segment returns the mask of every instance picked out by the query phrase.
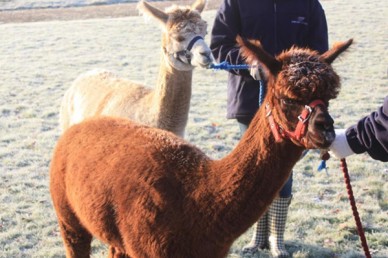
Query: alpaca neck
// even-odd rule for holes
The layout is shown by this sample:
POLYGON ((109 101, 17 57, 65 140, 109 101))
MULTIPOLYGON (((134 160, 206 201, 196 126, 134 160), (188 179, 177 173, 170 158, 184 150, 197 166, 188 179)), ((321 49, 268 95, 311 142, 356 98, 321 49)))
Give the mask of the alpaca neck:
POLYGON ((173 132, 179 136, 183 137, 185 128, 187 123, 190 105, 192 77, 193 70, 185 71, 180 71, 171 66, 167 61, 168 57, 164 55, 162 59, 153 101, 153 107, 157 114, 156 127, 173 132))
POLYGON ((218 229, 222 228, 229 232, 223 232, 225 236, 237 236, 241 234, 261 216, 272 201, 288 178, 294 165, 300 157, 303 149, 286 140, 281 143, 276 143, 272 134, 265 115, 264 105, 258 112, 248 129, 234 150, 227 156, 221 160, 214 162, 211 174, 212 190, 217 193, 215 202, 218 209, 218 220, 215 224, 218 229))

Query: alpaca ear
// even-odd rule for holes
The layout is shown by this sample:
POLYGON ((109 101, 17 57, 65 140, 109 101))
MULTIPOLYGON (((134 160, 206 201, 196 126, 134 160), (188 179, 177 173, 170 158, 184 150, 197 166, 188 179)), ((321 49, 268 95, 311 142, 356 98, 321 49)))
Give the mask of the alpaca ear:
POLYGON ((196 10, 200 13, 202 13, 202 12, 204 9, 206 5, 207 1, 205 0, 197 0, 191 5, 191 9, 196 10))
POLYGON ((168 18, 168 14, 155 7, 154 7, 147 2, 143 0, 142 0, 138 3, 137 7, 139 11, 145 15, 146 15, 155 19, 161 23, 165 26, 167 24, 168 18))
POLYGON ((327 63, 330 64, 341 54, 348 49, 348 47, 352 44, 353 40, 354 39, 349 39, 349 40, 342 42, 338 42, 333 45, 333 47, 321 55, 321 60, 322 60, 327 63))
POLYGON ((280 72, 281 68, 281 63, 275 58, 263 49, 261 43, 257 40, 247 40, 238 35, 236 38, 238 44, 242 55, 246 60, 247 64, 253 64, 258 61, 261 65, 267 69, 272 75, 276 76, 280 72))

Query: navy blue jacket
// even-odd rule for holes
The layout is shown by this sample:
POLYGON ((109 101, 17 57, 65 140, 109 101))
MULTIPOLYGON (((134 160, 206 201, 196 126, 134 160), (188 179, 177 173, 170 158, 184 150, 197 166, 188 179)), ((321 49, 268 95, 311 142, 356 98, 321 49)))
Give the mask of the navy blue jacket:
MULTIPOLYGON (((232 64, 243 64, 244 62, 241 57, 235 39, 237 34, 250 39, 259 39, 265 50, 273 55, 276 55, 294 45, 311 48, 323 53, 328 49, 328 44, 327 25, 324 11, 318 0, 224 0, 217 12, 211 34, 211 43, 210 47, 217 62, 227 61, 232 64)), ((258 102, 259 96, 259 82, 254 80, 250 75, 248 70, 233 70, 228 73, 228 91, 227 118, 236 118, 242 121, 250 121, 253 117, 259 106, 258 102)))
POLYGON ((383 161, 388 162, 388 96, 386 96, 383 105, 376 111, 358 121, 356 125, 352 126, 346 130, 346 138, 348 142, 351 149, 357 154, 366 152, 374 159, 383 161))

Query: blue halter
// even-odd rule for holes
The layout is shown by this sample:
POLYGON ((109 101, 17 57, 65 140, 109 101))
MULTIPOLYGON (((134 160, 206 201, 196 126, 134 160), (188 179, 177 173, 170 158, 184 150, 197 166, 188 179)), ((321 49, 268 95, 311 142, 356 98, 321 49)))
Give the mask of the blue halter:
POLYGON ((189 43, 186 49, 179 51, 175 53, 174 52, 174 57, 179 61, 183 63, 186 63, 181 59, 182 55, 187 61, 187 63, 191 65, 191 52, 190 52, 192 48, 197 41, 201 39, 203 40, 203 37, 199 36, 195 36, 189 43))

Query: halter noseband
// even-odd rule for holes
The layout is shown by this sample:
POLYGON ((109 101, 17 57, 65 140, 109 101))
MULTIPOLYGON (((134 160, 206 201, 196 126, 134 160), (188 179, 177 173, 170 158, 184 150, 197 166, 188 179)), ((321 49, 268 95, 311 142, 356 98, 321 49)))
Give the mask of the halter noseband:
POLYGON ((305 136, 307 129, 307 123, 312 113, 314 108, 318 105, 322 105, 326 107, 325 103, 321 100, 318 99, 313 101, 308 105, 306 105, 302 112, 298 117, 298 124, 297 124, 294 132, 291 132, 283 128, 277 123, 275 122, 273 117, 271 108, 268 101, 265 106, 267 112, 266 116, 270 125, 271 130, 276 142, 281 142, 283 138, 288 138, 293 139, 299 142, 305 136))
POLYGON ((191 54, 190 52, 192 48, 197 41, 201 39, 203 40, 203 37, 201 36, 195 36, 189 43, 186 49, 173 53, 174 58, 183 63, 185 63, 182 59, 181 57, 184 57, 187 61, 187 63, 191 65, 191 54))

